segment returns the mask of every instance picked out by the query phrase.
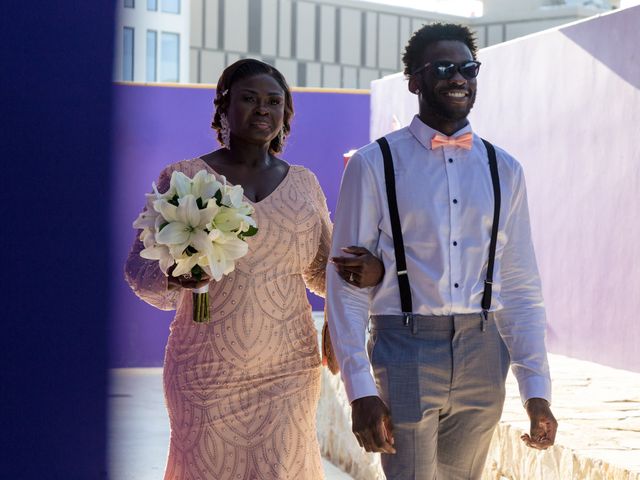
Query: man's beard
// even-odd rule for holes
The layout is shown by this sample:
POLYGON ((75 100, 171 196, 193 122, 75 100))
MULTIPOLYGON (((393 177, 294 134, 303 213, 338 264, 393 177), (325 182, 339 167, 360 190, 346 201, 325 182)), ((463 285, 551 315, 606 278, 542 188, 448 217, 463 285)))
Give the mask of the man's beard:
POLYGON ((428 94, 423 93, 423 97, 428 107, 429 111, 441 118, 451 121, 458 121, 466 118, 470 112, 475 102, 475 91, 471 93, 470 101, 468 103, 466 107, 460 108, 453 108, 431 90, 422 90, 428 92, 428 94))

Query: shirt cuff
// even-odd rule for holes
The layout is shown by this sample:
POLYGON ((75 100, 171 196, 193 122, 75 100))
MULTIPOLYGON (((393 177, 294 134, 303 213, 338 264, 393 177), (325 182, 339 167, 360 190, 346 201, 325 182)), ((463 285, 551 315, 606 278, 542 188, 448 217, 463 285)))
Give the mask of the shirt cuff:
POLYGON ((363 372, 354 374, 345 375, 343 371, 343 379, 348 399, 350 403, 359 398, 370 396, 379 396, 375 381, 371 373, 369 372, 363 372))
POLYGON ((519 387, 522 404, 524 405, 526 401, 532 398, 542 398, 546 400, 551 404, 552 397, 551 392, 551 382, 550 378, 542 376, 531 376, 522 380, 518 380, 519 387))

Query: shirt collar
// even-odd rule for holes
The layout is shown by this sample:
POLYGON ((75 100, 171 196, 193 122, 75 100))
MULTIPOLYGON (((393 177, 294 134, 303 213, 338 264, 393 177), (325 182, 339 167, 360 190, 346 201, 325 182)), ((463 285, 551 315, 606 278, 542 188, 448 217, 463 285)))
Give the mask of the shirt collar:
MULTIPOLYGON (((423 145, 426 149, 431 150, 431 140, 435 134, 445 135, 443 133, 436 130, 423 123, 419 116, 415 115, 409 126, 409 131, 411 132, 421 145, 423 145)), ((473 133, 473 132, 470 122, 467 125, 455 133, 454 136, 458 136, 467 133, 473 133)))

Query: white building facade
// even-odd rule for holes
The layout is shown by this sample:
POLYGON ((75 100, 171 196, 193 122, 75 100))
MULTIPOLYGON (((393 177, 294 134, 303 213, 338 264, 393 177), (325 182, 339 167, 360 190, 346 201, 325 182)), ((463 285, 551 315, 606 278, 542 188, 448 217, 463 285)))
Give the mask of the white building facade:
POLYGON ((118 0, 118 10, 115 37, 114 79, 120 81, 189 83, 189 60, 190 0, 118 0))
POLYGON ((485 47, 601 13, 617 7, 619 3, 603 0, 485 0, 483 17, 471 18, 446 15, 416 9, 388 6, 368 1, 350 0, 118 0, 120 15, 116 37, 115 80, 190 82, 195 83, 215 83, 226 66, 241 58, 253 57, 274 65, 283 73, 292 86, 338 88, 369 88, 371 81, 402 70, 401 55, 410 35, 424 24, 436 21, 454 22, 468 25, 476 32, 479 46, 485 47), (173 75, 175 60, 175 35, 179 36, 178 76, 173 75), (179 5, 178 13, 162 11, 165 4, 179 5), (148 9, 149 3, 157 5, 156 11, 148 9), (125 6, 135 1, 134 8, 125 6), (155 66, 156 76, 150 75, 155 66))

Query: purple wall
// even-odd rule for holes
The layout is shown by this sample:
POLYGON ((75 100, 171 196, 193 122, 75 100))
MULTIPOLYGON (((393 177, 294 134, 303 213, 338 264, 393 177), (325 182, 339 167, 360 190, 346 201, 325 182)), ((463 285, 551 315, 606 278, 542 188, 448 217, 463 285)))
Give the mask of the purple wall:
MULTIPOLYGON (((111 283, 114 301, 110 323, 111 353, 110 367, 161 366, 172 312, 161 312, 137 299, 123 279, 123 265, 134 236, 131 224, 144 203, 144 196, 163 167, 178 160, 194 157, 218 148, 212 131, 209 126, 213 110, 213 89, 133 85, 115 85, 114 89, 115 99, 114 138, 114 177, 116 182, 111 227, 113 251, 112 258, 114 275, 111 283)), ((368 94, 294 91, 295 116, 292 125, 292 132, 282 158, 292 164, 305 165, 316 174, 327 196, 329 209, 334 210, 343 166, 342 153, 368 143, 369 117, 369 98, 368 94)), ((322 300, 309 293, 314 310, 322 310, 322 300)))

